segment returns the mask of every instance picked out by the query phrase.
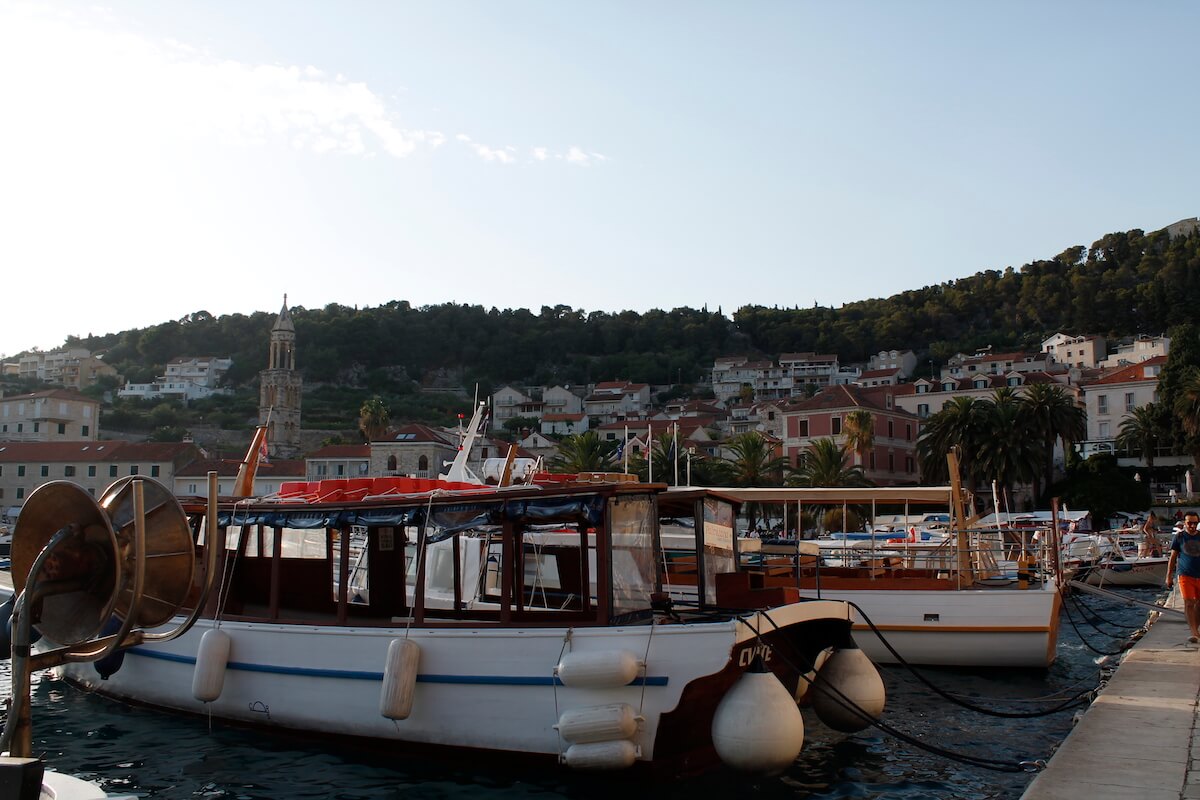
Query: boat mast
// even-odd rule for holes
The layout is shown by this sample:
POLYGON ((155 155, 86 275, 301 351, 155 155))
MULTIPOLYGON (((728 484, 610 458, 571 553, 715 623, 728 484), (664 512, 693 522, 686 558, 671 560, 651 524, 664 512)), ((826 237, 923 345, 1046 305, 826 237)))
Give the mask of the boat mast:
POLYGON ((449 463, 447 471, 439 476, 441 480, 480 484, 484 484, 467 465, 474 442, 482 422, 485 403, 478 401, 471 421, 466 431, 462 434, 458 452, 454 460, 449 463))

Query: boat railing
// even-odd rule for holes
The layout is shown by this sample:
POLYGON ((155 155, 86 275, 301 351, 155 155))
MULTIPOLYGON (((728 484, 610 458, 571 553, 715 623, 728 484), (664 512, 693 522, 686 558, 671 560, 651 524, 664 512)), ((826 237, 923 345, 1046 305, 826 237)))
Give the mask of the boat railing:
POLYGON ((1012 585, 1026 587, 1048 581, 1055 570, 1047 530, 979 528, 960 531, 962 537, 949 534, 923 539, 918 536, 880 536, 754 541, 738 548, 738 566, 740 570, 762 573, 769 578, 792 574, 803 587, 808 579, 817 580, 819 572, 827 582, 852 581, 854 586, 867 582, 891 580, 928 581, 931 588, 1012 585))

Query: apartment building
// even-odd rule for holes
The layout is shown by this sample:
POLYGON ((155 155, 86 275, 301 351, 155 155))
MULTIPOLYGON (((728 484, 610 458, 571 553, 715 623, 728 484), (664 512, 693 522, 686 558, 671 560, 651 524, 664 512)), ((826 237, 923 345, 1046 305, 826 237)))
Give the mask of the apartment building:
MULTIPOLYGON (((218 479, 218 496, 228 496, 232 494, 241 463, 241 459, 208 459, 200 458, 179 469, 175 476, 173 489, 176 496, 207 498, 207 476, 210 471, 216 471, 218 479)), ((257 465, 251 493, 259 497, 268 497, 279 492, 284 482, 302 481, 306 479, 306 462, 301 460, 272 459, 257 465)))
POLYGON ((1104 337, 1089 335, 1074 336, 1058 332, 1042 342, 1041 352, 1049 356, 1056 363, 1068 367, 1087 369, 1099 367, 1107 354, 1107 343, 1104 337))
POLYGON ((99 437, 99 402, 76 391, 65 389, 52 389, 37 392, 0 398, 0 441, 25 442, 96 441, 99 437))
POLYGON ((1039 383, 1051 383, 1062 386, 1077 401, 1079 397, 1078 385, 1067 383, 1067 373, 1055 373, 1037 372, 1023 373, 1014 371, 1004 374, 979 373, 969 377, 942 377, 937 381, 921 378, 911 383, 897 386, 891 396, 894 405, 922 420, 940 411, 953 399, 964 396, 985 399, 989 399, 997 388, 1011 387, 1018 394, 1023 393, 1028 386, 1039 383))
POLYGON ((303 473, 306 480, 313 481, 325 479, 360 477, 370 477, 371 444, 339 444, 324 446, 306 455, 304 461, 305 467, 303 473))
POLYGON ((1114 352, 1097 365, 1102 368, 1118 368, 1123 366, 1135 364, 1160 356, 1167 356, 1169 352, 1170 338, 1165 336, 1147 337, 1143 336, 1118 344, 1114 352))
POLYGON ((920 420, 914 415, 889 403, 890 393, 853 386, 838 385, 826 388, 810 399, 792 402, 783 408, 784 437, 782 443, 782 452, 793 466, 800 466, 810 443, 821 438, 832 438, 840 445, 846 445, 845 426, 846 415, 863 409, 872 415, 874 443, 865 454, 850 453, 851 463, 861 467, 868 478, 880 485, 897 485, 917 482, 919 476, 916 458, 916 442, 920 432, 920 420))
POLYGON ((961 353, 951 357, 941 371, 942 378, 971 377, 978 374, 1006 374, 1010 372, 1054 372, 1063 371, 1065 367, 1055 362, 1051 354, 1044 352, 1035 353, 1013 352, 994 353, 989 350, 983 350, 969 356, 961 353))
POLYGON ((163 443, 115 441, 55 441, 51 442, 0 442, 0 505, 8 509, 21 506, 30 493, 43 484, 55 480, 65 480, 80 486, 96 498, 113 482, 129 475, 140 475, 158 480, 171 490, 175 485, 175 478, 179 471, 200 457, 200 450, 193 443, 163 443))
MULTIPOLYGON (((1120 425, 1135 408, 1157 401, 1159 375, 1167 360, 1167 356, 1156 356, 1145 361, 1117 369, 1082 386, 1081 391, 1087 418, 1087 440, 1076 447, 1084 458, 1098 452, 1116 453, 1116 439, 1120 432, 1120 425)), ((1164 447, 1163 458, 1169 457, 1169 452, 1164 447)), ((1155 463, 1166 463, 1157 455, 1155 463)))
POLYGON ((174 359, 166 365, 165 374, 156 378, 152 383, 128 383, 117 392, 120 397, 133 397, 152 400, 162 398, 176 399, 186 402, 224 393, 219 387, 220 379, 232 367, 232 359, 213 357, 184 357, 174 359))
POLYGON ((625 381, 608 381, 595 384, 590 394, 583 401, 584 411, 592 422, 605 423, 628 419, 636 419, 646 416, 650 409, 650 388, 648 384, 625 381))

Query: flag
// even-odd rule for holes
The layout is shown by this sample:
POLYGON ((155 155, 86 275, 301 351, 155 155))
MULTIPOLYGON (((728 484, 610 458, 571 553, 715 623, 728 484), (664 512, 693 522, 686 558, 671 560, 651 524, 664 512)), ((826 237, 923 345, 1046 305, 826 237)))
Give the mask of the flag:
POLYGON ((267 437, 265 435, 261 441, 258 456, 258 463, 269 463, 269 453, 267 441, 267 437))

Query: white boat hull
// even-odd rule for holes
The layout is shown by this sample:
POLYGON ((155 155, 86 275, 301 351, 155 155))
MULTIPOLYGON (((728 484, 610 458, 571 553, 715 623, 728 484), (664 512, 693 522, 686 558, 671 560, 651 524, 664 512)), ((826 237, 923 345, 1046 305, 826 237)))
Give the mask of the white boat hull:
MULTIPOLYGON (((1053 585, 1023 589, 1000 587, 943 591, 925 591, 904 589, 824 591, 819 595, 823 598, 855 603, 905 662, 924 665, 971 667, 1047 667, 1053 662, 1056 653, 1060 599, 1053 585)), ((854 617, 854 641, 877 663, 897 663, 897 659, 857 610, 854 617)), ((816 591, 803 590, 802 596, 817 597, 816 591)))
MULTIPOLYGON (((638 625, 621 628, 590 627, 468 628, 414 628, 409 635, 421 648, 412 714, 405 720, 393 720, 380 715, 380 696, 389 642, 406 636, 403 628, 343 628, 228 621, 220 627, 233 641, 220 698, 207 705, 192 698, 192 684, 200 638, 213 624, 202 619, 184 636, 167 644, 138 646, 127 652, 120 670, 103 682, 90 663, 67 664, 63 669, 69 679, 105 695, 177 711, 203 713, 239 722, 339 735, 459 748, 560 756, 567 748, 555 727, 564 711, 625 702, 643 719, 633 739, 640 761, 652 761, 664 744, 658 733, 665 716, 677 712, 669 728, 676 730, 692 712, 680 703, 686 688, 701 680, 717 700, 763 647, 754 634, 813 620, 819 626, 845 619, 846 607, 829 603, 801 603, 774 609, 764 615, 749 611, 744 619, 681 625, 638 625), (603 688, 571 688, 556 679, 555 668, 563 654, 600 651, 627 650, 648 664, 641 676, 628 684, 603 688)), ((715 700, 686 724, 709 726, 715 700)))
POLYGON ((1087 572, 1086 583, 1097 586, 1164 586, 1167 569, 1167 558, 1147 558, 1113 562, 1102 562, 1094 566, 1087 572))

